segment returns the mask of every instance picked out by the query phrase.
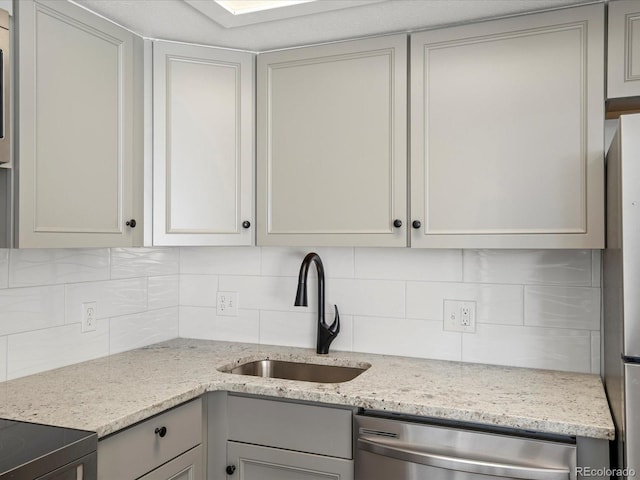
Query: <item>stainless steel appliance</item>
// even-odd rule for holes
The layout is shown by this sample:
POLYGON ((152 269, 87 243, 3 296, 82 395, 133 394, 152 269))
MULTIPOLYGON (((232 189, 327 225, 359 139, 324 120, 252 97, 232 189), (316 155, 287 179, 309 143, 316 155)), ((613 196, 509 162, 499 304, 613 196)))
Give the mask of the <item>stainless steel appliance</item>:
POLYGON ((97 480, 97 434, 93 432, 10 420, 0 419, 0 480, 97 480))
POLYGON ((355 418, 357 437, 355 460, 355 480, 485 480, 489 478, 547 480, 573 480, 577 478, 577 452, 575 440, 569 437, 541 439, 495 433, 488 433, 471 429, 440 426, 421 423, 417 421, 399 420, 357 414, 355 418))
POLYGON ((640 114, 621 116, 616 134, 607 155, 607 219, 606 248, 603 255, 603 319, 605 384, 616 427, 617 445, 613 453, 617 455, 617 466, 621 477, 631 477, 640 473, 640 114))

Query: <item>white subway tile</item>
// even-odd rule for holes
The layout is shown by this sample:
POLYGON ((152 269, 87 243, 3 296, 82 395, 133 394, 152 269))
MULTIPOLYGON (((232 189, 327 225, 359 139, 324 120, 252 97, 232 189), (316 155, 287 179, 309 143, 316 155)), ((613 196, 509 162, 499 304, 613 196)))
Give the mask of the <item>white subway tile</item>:
POLYGON ((110 319, 110 353, 112 354, 141 347, 171 339, 178 337, 178 327, 179 323, 178 310, 178 306, 164 309, 155 310, 137 314, 117 317, 110 319))
POLYGON ((106 280, 109 278, 109 249, 11 249, 9 257, 9 286, 13 287, 60 284, 78 282, 106 280))
POLYGON ((45 286, 43 287, 30 287, 0 290, 0 335, 5 335, 57 326, 65 323, 65 286, 45 286))
POLYGON ((355 277, 369 279, 411 280, 420 281, 462 281, 462 251, 458 250, 379 248, 355 248, 355 277))
POLYGON ((9 249, 0 249, 0 288, 7 288, 9 285, 9 249))
MULTIPOLYGON (((327 278, 353 278, 354 274, 354 248, 317 247, 261 247, 262 255, 261 270, 261 274, 265 276, 298 276, 301 264, 306 255, 311 252, 317 253, 321 258, 327 278)), ((315 276, 315 267, 311 267, 309 274, 315 276)))
POLYGON ((453 300, 476 301, 476 321, 484 323, 507 324, 523 325, 523 287, 516 285, 504 285, 422 282, 407 282, 407 318, 414 318, 443 321, 443 303, 445 299, 453 300))
POLYGON ((591 331, 591 373, 596 374, 601 374, 601 335, 600 331, 591 331))
POLYGON ((179 305, 180 293, 180 275, 167 275, 169 276, 148 277, 148 309, 152 310, 177 306, 179 305))
MULTIPOLYGON (((260 275, 260 248, 252 247, 182 247, 180 250, 180 273, 195 274, 219 274, 242 275, 260 275)), ((297 273, 292 271, 291 276, 297 273)))
MULTIPOLYGON (((405 282, 386 280, 339 279, 333 279, 325 285, 326 291, 326 303, 337 305, 341 313, 353 315, 390 317, 400 318, 405 316, 405 282)), ((314 302, 314 295, 310 289, 310 303, 314 302)))
MULTIPOLYGON (((260 311, 260 344, 266 344, 316 349, 317 335, 317 313, 276 312, 272 311, 260 311)), ((352 347, 352 317, 340 315, 340 332, 330 346, 330 350, 350 351, 352 347)), ((330 325, 334 319, 333 310, 326 312, 325 322, 330 325)))
MULTIPOLYGON (((302 312, 307 311, 317 311, 317 285, 313 276, 307 283, 309 307, 295 307, 294 303, 297 290, 297 277, 268 277, 246 276, 220 276, 218 290, 228 292, 239 292, 238 304, 240 309, 287 311, 302 312)), ((339 280, 331 280, 336 283, 339 280)))
POLYGON ((483 363, 523 367, 548 369, 589 373, 591 369, 591 336, 589 331, 579 330, 517 326, 477 324, 475 333, 469 333, 463 334, 462 347, 462 360, 466 362, 483 363))
POLYGON ((216 308, 202 307, 180 306, 179 336, 183 338, 191 338, 240 342, 259 343, 259 312, 254 310, 239 310, 239 315, 235 317, 227 316, 216 316, 216 308))
POLYGON ((567 328, 594 330, 600 330, 600 289, 587 287, 533 286, 525 286, 525 324, 532 326, 567 328))
POLYGON ((147 285, 145 277, 129 279, 82 283, 66 285, 66 323, 80 323, 82 319, 82 303, 91 302, 96 302, 96 310, 97 318, 104 318, 141 312, 147 310, 147 285))
POLYGON ((114 279, 138 277, 168 275, 174 275, 179 273, 179 249, 172 247, 166 247, 162 248, 111 248, 111 278, 114 279))
POLYGON ((464 282, 526 284, 532 285, 547 284, 555 284, 571 286, 591 286, 592 280, 592 265, 591 250, 465 250, 463 254, 464 282))
MULTIPOLYGON (((214 275, 202 275, 182 274, 180 277, 180 305, 191 306, 216 307, 218 284, 218 276, 214 275)), ((239 304, 245 309, 242 303, 239 304)), ((243 300, 239 298, 239 303, 243 300)))
POLYGON ((7 337, 0 337, 0 382, 7 380, 7 337))
POLYGON ((76 363, 104 356, 109 353, 109 320, 97 320, 97 331, 81 333, 80 324, 65 325, 52 328, 16 334, 8 336, 7 378, 11 379, 76 363))
POLYGON ((366 317, 355 316, 353 322, 353 350, 363 352, 449 360, 461 360, 461 334, 457 332, 447 332, 442 330, 442 322, 396 318, 366 317))

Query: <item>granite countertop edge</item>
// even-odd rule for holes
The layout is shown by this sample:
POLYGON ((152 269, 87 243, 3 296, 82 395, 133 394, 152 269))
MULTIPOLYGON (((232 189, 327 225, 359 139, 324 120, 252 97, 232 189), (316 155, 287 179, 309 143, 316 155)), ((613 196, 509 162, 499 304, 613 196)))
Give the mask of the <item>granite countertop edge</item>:
POLYGON ((94 431, 101 438, 209 392, 224 391, 369 409, 571 436, 613 440, 615 431, 601 380, 598 375, 412 358, 349 352, 333 352, 326 356, 318 356, 311 349, 203 340, 176 339, 146 347, 0 383, 0 418, 29 421, 94 431), (372 366, 353 381, 336 384, 323 384, 235 375, 218 371, 233 365, 264 358, 352 366, 372 366))

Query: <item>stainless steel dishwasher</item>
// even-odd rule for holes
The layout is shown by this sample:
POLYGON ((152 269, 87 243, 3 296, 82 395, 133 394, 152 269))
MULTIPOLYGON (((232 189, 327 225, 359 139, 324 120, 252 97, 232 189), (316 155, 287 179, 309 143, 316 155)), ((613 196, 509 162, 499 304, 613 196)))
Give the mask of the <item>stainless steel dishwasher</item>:
POLYGON ((576 480, 576 446, 571 437, 540 439, 509 435, 505 433, 488 433, 472 429, 426 424, 415 421, 391 419, 365 415, 355 415, 355 423, 357 435, 355 461, 355 480, 485 480, 489 479, 576 480))

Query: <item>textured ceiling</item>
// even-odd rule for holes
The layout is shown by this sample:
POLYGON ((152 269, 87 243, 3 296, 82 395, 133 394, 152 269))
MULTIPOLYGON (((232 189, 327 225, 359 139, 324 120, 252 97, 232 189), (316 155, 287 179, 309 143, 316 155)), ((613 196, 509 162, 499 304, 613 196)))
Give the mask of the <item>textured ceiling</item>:
MULTIPOLYGON (((250 25, 226 28, 182 0, 74 0, 78 3, 146 37, 257 51, 262 51, 359 37, 382 33, 401 32, 547 9, 592 2, 587 0, 390 0, 364 5, 359 2, 352 2, 357 6, 279 20, 270 20, 250 25)), ((319 0, 323 2, 334 2, 349 3, 348 0, 319 0)))

